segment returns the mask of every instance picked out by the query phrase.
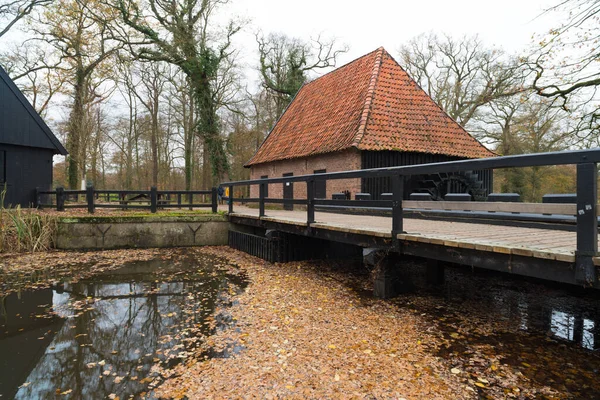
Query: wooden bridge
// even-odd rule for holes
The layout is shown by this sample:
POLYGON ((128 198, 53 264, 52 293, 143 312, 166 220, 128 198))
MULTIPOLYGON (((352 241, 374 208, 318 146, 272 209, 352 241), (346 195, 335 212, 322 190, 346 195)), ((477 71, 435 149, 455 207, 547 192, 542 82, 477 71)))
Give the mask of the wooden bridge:
POLYGON ((248 236, 243 245, 237 238, 237 247, 248 250, 270 240, 273 232, 379 250, 392 256, 388 268, 401 268, 401 255, 419 256, 430 260, 449 262, 572 284, 600 287, 597 270, 599 265, 598 248, 597 164, 600 160, 600 149, 546 153, 395 167, 244 181, 226 183, 231 194, 236 186, 259 185, 259 198, 241 199, 229 198, 228 211, 232 225, 248 236), (577 172, 576 202, 572 204, 547 204, 531 203, 410 201, 403 199, 403 183, 407 176, 440 173, 454 173, 463 171, 557 165, 576 164, 577 172), (370 178, 391 177, 393 190, 390 200, 340 200, 318 199, 314 197, 316 181, 355 178, 370 178), (265 197, 267 184, 283 184, 287 182, 301 182, 307 185, 305 199, 275 199, 265 197), (283 204, 289 202, 305 209, 305 211, 266 210, 266 204, 283 204), (243 201, 248 204, 258 203, 258 208, 233 204, 243 201))

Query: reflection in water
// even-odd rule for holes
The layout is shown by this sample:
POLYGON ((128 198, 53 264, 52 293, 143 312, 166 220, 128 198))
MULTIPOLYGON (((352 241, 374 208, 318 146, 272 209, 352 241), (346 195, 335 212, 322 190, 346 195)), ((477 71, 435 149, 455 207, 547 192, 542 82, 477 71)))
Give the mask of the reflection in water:
POLYGON ((138 264, 119 270, 117 274, 96 277, 90 280, 63 284, 56 288, 9 295, 4 301, 3 313, 0 317, 0 352, 3 356, 0 365, 0 393, 5 398, 30 399, 54 397, 56 393, 67 393, 78 399, 105 398, 113 392, 124 398, 145 392, 154 378, 151 368, 157 361, 175 361, 185 357, 185 327, 196 328, 201 333, 208 333, 208 318, 215 310, 219 292, 227 290, 234 277, 208 270, 208 274, 187 276, 172 282, 154 274, 156 266, 151 263, 138 264))
POLYGON ((480 398, 529 398, 552 399, 561 398, 584 399, 600 398, 600 382, 595 378, 600 370, 600 353, 596 351, 600 346, 600 291, 556 284, 477 269, 449 266, 445 267, 445 283, 438 286, 427 285, 424 264, 417 261, 403 266, 402 279, 413 284, 413 290, 390 301, 401 307, 412 309, 425 319, 427 330, 438 345, 430 347, 432 352, 449 363, 450 368, 457 368, 464 383, 471 386, 481 378, 489 382, 475 388, 480 398), (534 383, 530 388, 526 381, 534 383))
MULTIPOLYGON (((478 270, 474 274, 463 268, 446 268, 446 280, 441 294, 451 303, 459 303, 477 313, 486 312, 492 317, 502 320, 505 324, 518 330, 541 334, 572 342, 592 351, 600 348, 600 293, 595 290, 585 290, 581 288, 510 277, 503 274, 478 270)), ((416 273, 417 286, 425 287, 424 278, 416 273)))

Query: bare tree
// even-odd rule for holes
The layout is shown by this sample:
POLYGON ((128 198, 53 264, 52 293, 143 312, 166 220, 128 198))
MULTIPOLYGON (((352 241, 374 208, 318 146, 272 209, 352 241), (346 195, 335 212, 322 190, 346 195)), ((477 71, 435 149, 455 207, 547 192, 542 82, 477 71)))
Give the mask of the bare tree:
POLYGON ((525 90, 524 76, 517 60, 507 57, 501 50, 485 47, 477 36, 471 37, 464 37, 458 40, 446 35, 440 38, 435 33, 416 37, 400 48, 400 62, 411 76, 450 116, 466 128, 470 121, 480 113, 482 109, 497 100, 515 95, 525 90))
POLYGON ((53 2, 52 6, 47 9, 45 14, 34 29, 40 39, 45 41, 53 47, 68 69, 73 88, 72 93, 73 102, 69 118, 66 146, 69 152, 68 161, 68 179, 70 188, 77 188, 84 177, 86 153, 85 140, 85 129, 86 109, 98 94, 89 92, 89 87, 99 87, 92 82, 95 73, 102 75, 112 72, 110 68, 102 69, 100 68, 107 59, 118 51, 120 44, 112 40, 109 34, 109 25, 114 18, 107 10, 97 10, 98 14, 103 12, 103 17, 99 18, 90 9, 101 6, 97 0, 59 0, 53 2))
MULTIPOLYGON (((221 64, 233 56, 233 52, 230 48, 232 37, 240 30, 240 25, 231 21, 222 31, 215 29, 216 24, 212 22, 215 12, 228 0, 184 0, 176 2, 168 0, 148 0, 141 2, 130 0, 117 0, 111 3, 120 11, 124 23, 138 34, 139 39, 127 38, 131 51, 137 58, 152 61, 163 61, 179 66, 188 77, 193 88, 198 118, 197 130, 205 145, 205 150, 210 157, 210 161, 213 179, 220 180, 228 169, 228 163, 220 130, 218 112, 219 106, 215 100, 215 85, 221 64)), ((209 182, 204 182, 204 186, 208 186, 209 182)))
POLYGON ((600 131, 600 126, 598 122, 600 115, 600 106, 597 100, 597 91, 600 84, 600 69, 598 65, 600 54, 597 44, 600 37, 600 28, 598 24, 598 17, 600 13, 600 2, 596 0, 565 0, 545 12, 561 12, 568 16, 561 26, 550 31, 548 35, 539 41, 539 49, 530 57, 529 66, 534 75, 533 87, 538 95, 557 101, 562 108, 571 112, 580 120, 578 132, 578 136, 586 140, 596 140, 591 135, 597 136, 600 131))
POLYGON ((40 115, 44 116, 48 109, 52 100, 57 94, 65 92, 68 75, 67 71, 60 65, 60 60, 55 60, 56 57, 48 50, 36 45, 32 42, 27 42, 17 47, 9 49, 0 54, 0 62, 14 81, 28 98, 34 108, 40 115))
POLYGON ((323 40, 320 36, 310 42, 306 42, 296 38, 291 38, 283 34, 276 34, 272 33, 265 37, 259 34, 255 35, 258 45, 260 61, 260 69, 263 87, 274 96, 277 106, 277 115, 281 114, 301 87, 307 81, 309 72, 335 66, 337 57, 348 50, 347 46, 338 47, 335 40, 323 40))
POLYGON ((8 0, 8 1, 0 3, 0 38, 6 34, 11 28, 21 20, 32 13, 35 8, 39 6, 43 6, 51 4, 53 0, 8 0))

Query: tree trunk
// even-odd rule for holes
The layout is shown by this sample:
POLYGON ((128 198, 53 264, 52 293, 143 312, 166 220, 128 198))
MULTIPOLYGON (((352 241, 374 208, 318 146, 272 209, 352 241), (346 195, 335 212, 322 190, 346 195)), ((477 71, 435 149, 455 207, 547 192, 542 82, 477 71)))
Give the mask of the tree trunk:
POLYGON ((84 73, 81 68, 76 71, 74 91, 74 102, 69 119, 69 127, 67 145, 67 149, 69 153, 68 160, 68 181, 70 189, 78 189, 81 170, 80 162, 82 158, 83 151, 81 147, 82 141, 82 136, 84 113, 84 103, 86 87, 84 73))

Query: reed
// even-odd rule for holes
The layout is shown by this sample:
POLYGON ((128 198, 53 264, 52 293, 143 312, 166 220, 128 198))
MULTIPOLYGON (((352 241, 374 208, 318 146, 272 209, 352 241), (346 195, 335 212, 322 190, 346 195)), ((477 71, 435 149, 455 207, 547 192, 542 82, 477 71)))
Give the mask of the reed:
POLYGON ((13 252, 34 252, 45 251, 53 247, 55 239, 57 226, 57 221, 55 217, 38 213, 36 209, 23 209, 19 206, 15 207, 3 207, 6 190, 5 188, 0 194, 0 253, 13 252))

